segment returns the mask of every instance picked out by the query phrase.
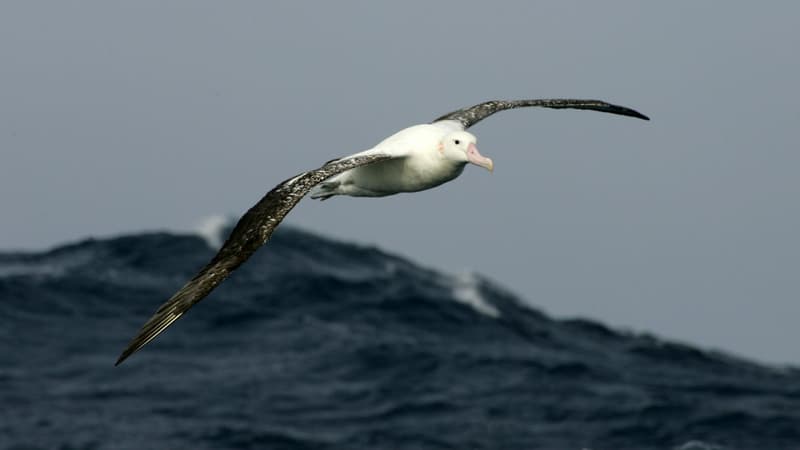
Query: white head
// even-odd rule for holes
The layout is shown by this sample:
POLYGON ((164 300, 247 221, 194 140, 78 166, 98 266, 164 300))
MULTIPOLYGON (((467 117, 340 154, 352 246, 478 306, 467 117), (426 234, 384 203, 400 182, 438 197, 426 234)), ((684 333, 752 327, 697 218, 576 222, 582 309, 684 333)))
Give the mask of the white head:
POLYGON ((443 155, 450 160, 463 163, 471 163, 484 168, 491 172, 493 169, 493 164, 492 159, 482 156, 479 152, 476 146, 477 138, 473 135, 465 131, 456 131, 445 136, 442 140, 440 148, 443 155))

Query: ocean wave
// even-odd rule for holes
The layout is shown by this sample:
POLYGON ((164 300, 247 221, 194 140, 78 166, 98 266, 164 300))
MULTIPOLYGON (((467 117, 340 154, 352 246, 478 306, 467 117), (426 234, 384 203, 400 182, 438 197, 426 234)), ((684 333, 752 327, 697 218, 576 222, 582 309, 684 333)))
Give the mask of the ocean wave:
POLYGON ((477 311, 490 317, 495 318, 499 317, 500 313, 497 308, 492 305, 481 292, 478 276, 472 273, 463 273, 448 278, 452 281, 452 298, 463 303, 469 305, 477 311))
POLYGON ((112 367, 120 349, 155 309, 214 255, 214 236, 220 236, 219 221, 210 233, 146 233, 109 239, 90 239, 44 252, 0 254, 0 433, 0 442, 12 448, 301 448, 346 449, 370 448, 589 448, 597 450, 616 448, 699 450, 768 448, 791 449, 800 441, 800 371, 792 368, 774 368, 642 334, 625 333, 588 320, 553 320, 479 274, 445 274, 371 247, 335 241, 289 227, 278 229, 267 250, 256 254, 211 295, 155 341, 120 367, 112 367))
POLYGON ((200 220, 193 228, 194 233, 203 239, 211 249, 218 250, 224 242, 232 226, 235 225, 235 219, 227 216, 217 214, 206 217, 200 220))

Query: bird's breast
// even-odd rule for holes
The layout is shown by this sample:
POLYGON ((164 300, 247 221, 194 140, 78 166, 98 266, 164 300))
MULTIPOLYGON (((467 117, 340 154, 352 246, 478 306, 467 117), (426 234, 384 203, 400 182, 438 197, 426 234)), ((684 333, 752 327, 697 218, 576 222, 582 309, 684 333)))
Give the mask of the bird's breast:
POLYGON ((434 187, 456 178, 462 173, 464 165, 439 158, 410 157, 401 159, 386 161, 354 169, 349 181, 359 187, 370 191, 382 193, 386 195, 403 192, 416 192, 434 187))

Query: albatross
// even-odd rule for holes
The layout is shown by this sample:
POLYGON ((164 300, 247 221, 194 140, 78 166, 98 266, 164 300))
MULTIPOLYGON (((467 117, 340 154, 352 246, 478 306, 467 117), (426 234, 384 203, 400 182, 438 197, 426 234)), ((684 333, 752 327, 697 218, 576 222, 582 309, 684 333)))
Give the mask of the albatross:
POLYGON ((323 200, 339 195, 362 197, 380 197, 406 192, 416 192, 432 188, 452 180, 460 175, 468 163, 492 171, 494 166, 492 159, 482 155, 477 148, 477 138, 466 130, 480 121, 500 111, 526 107, 591 110, 648 120, 648 117, 632 109, 597 100, 563 99, 530 99, 532 100, 489 101, 448 113, 428 123, 408 127, 385 139, 371 149, 329 161, 319 168, 301 173, 278 184, 242 216, 216 255, 191 279, 161 306, 145 324, 121 354, 115 365, 118 365, 155 338, 213 290, 260 247, 268 242, 275 229, 299 201, 311 192, 311 198, 323 200))

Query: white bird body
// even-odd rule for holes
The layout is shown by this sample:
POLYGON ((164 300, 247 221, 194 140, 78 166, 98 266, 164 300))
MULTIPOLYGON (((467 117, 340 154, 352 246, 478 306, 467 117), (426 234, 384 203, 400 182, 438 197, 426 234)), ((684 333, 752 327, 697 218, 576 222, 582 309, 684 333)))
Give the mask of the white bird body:
POLYGON ((461 174, 466 164, 471 163, 490 171, 494 168, 492 160, 481 155, 476 146, 476 137, 465 130, 481 120, 499 111, 525 107, 542 107, 556 109, 579 109, 592 110, 649 120, 647 117, 631 109, 596 100, 554 99, 531 99, 533 100, 491 101, 447 113, 429 124, 417 125, 399 131, 368 150, 328 162, 320 168, 304 172, 277 185, 241 217, 228 238, 213 259, 155 312, 119 357, 116 364, 120 363, 152 340, 212 291, 257 250, 269 240, 274 230, 297 203, 310 191, 312 198, 326 199, 338 195, 378 197, 404 192, 415 192, 431 188, 452 180, 461 174))
POLYGON ((416 192, 437 186, 460 176, 468 160, 451 154, 448 150, 446 139, 450 136, 461 139, 465 148, 477 139, 471 134, 463 131, 452 120, 447 123, 424 124, 408 127, 390 136, 371 149, 344 158, 374 154, 392 155, 393 159, 354 168, 331 178, 317 186, 311 193, 311 198, 325 199, 335 195, 378 197, 404 192, 416 192))

